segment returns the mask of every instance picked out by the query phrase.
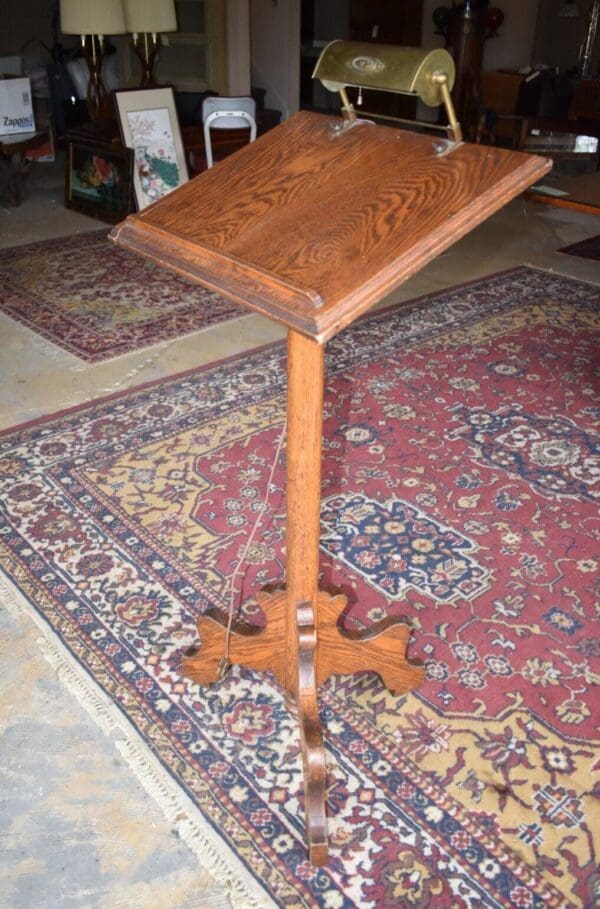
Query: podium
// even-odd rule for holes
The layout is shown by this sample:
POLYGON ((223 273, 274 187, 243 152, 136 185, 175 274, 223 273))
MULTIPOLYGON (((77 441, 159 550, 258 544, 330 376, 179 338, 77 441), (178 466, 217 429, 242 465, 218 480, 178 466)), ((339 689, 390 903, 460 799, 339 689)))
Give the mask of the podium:
POLYGON ((405 658, 408 628, 397 620, 384 619, 362 634, 342 630, 338 621, 346 599, 318 588, 324 345, 326 341, 544 174, 551 166, 548 160, 502 149, 455 143, 444 149, 430 136, 360 121, 340 130, 337 118, 303 111, 210 170, 116 227, 110 235, 115 242, 285 325, 288 331, 286 588, 256 594, 268 622, 263 630, 233 624, 230 637, 219 618, 208 613, 199 619, 200 649, 183 659, 184 674, 201 684, 217 681, 228 638, 230 661, 260 671, 271 671, 298 713, 304 765, 306 828, 311 862, 322 865, 327 859, 325 804, 326 766, 317 705, 317 688, 330 674, 372 670, 397 694, 418 686, 424 669, 405 658))

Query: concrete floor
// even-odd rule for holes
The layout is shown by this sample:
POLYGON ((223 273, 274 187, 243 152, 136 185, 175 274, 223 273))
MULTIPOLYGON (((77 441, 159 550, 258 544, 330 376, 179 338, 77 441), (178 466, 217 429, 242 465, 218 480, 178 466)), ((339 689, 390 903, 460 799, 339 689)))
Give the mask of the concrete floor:
MULTIPOLYGON (((58 673, 56 657, 27 613, 15 607, 15 598, 5 589, 0 608, 0 906, 6 909, 120 907, 158 909, 237 909, 247 904, 266 908, 273 904, 259 892, 253 903, 228 893, 226 871, 200 850, 188 847, 182 815, 194 818, 194 810, 163 793, 160 806, 146 793, 128 743, 127 730, 115 727, 104 707, 95 703, 95 720, 84 706, 93 707, 93 692, 84 698, 80 684, 64 663, 58 673)), ((254 316, 92 366, 82 362, 0 313, 0 429, 100 396, 177 372, 282 337, 282 330, 262 317, 254 316)), ((597 283, 600 279, 599 263, 555 253, 558 248, 600 232, 600 220, 593 216, 520 201, 515 201, 400 288, 386 302, 405 299, 524 263, 597 283)), ((0 208, 0 247, 99 229, 103 224, 63 208, 63 163, 39 164, 30 175, 26 200, 20 208, 0 208)), ((233 859, 228 869, 234 877, 244 875, 233 859)))

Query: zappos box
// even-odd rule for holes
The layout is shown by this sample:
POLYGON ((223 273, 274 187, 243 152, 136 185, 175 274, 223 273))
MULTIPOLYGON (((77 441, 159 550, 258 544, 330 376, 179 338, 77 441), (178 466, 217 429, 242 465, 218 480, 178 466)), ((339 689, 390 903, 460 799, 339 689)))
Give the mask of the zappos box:
POLYGON ((32 105, 31 86, 29 78, 9 78, 0 80, 0 135, 31 132, 35 130, 35 125, 32 105))

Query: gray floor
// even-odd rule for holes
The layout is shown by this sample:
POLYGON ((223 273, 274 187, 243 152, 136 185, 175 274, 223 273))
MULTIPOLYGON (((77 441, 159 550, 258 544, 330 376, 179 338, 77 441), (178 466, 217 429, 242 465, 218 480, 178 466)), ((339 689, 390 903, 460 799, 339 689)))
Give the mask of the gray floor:
MULTIPOLYGON (((86 706, 101 718, 103 714, 64 663, 60 672, 40 628, 26 614, 9 609, 6 595, 0 609, 0 908, 31 909, 46 907, 129 907, 209 909, 244 905, 237 897, 230 900, 218 871, 183 842, 181 818, 164 801, 160 806, 146 792, 143 773, 133 771, 127 758, 127 730, 109 729, 105 718, 101 728, 86 706)), ((258 316, 94 365, 85 364, 0 313, 0 429, 120 389, 182 370, 281 337, 281 329, 258 316)), ((557 248, 600 232, 600 221, 594 217, 517 200, 398 290, 386 302, 409 298, 516 265, 526 263, 598 283, 600 279, 598 263, 557 254, 557 248)), ((100 228, 102 224, 65 209, 63 203, 63 174, 61 161, 53 165, 38 164, 30 176, 27 198, 19 209, 0 208, 0 247, 100 228)), ((257 906, 270 906, 267 897, 257 899, 257 906)))

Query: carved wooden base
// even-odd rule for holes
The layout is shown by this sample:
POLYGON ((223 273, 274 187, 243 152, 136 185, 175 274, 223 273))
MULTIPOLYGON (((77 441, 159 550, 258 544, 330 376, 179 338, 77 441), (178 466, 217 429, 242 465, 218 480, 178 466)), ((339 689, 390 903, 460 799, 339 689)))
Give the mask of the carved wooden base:
MULTIPOLYGON (((399 694, 417 687, 423 680, 424 670, 420 662, 408 660, 405 655, 409 633, 409 627, 397 619, 384 619, 364 632, 348 632, 339 627, 339 617, 346 605, 346 597, 318 591, 318 618, 310 603, 297 603, 298 655, 297 702, 303 754, 308 845, 311 863, 323 865, 328 860, 325 817, 325 796, 326 776, 325 755, 317 705, 317 687, 332 674, 347 674, 359 671, 375 671, 392 692, 399 694)), ((256 597, 268 620, 263 629, 237 623, 233 624, 229 647, 229 662, 263 672, 271 672, 285 689, 287 661, 285 642, 286 590, 260 591, 256 597)), ((183 670, 188 677, 203 685, 213 683, 220 678, 225 650, 226 628, 215 615, 206 614, 197 621, 202 646, 184 657, 183 670)))
MULTIPOLYGON (((321 685, 331 674, 348 674, 360 671, 372 671, 380 675, 384 685, 397 695, 417 687, 422 682, 424 671, 420 661, 408 660, 405 655, 410 629, 401 619, 387 618, 376 623, 364 632, 349 632, 340 628, 338 620, 348 601, 343 594, 332 595, 320 589, 318 604, 318 644, 316 648, 315 665, 316 686, 321 685)), ((285 589, 259 591, 257 601, 268 619, 265 628, 234 622, 230 639, 229 658, 231 663, 264 672, 272 672, 279 683, 285 688, 286 653, 283 645, 286 598, 285 589)), ((198 624, 201 646, 198 650, 190 652, 184 657, 183 670, 185 675, 203 685, 216 682, 220 676, 220 664, 224 654, 226 630, 222 620, 209 612, 199 618, 198 624)))

